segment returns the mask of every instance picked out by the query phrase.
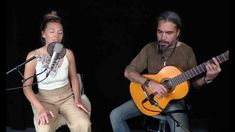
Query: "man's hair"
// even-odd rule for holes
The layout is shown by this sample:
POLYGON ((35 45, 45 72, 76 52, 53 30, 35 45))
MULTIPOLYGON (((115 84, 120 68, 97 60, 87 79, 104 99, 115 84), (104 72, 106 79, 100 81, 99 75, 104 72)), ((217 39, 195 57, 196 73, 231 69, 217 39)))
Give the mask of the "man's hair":
POLYGON ((182 26, 181 19, 178 14, 173 11, 165 11, 167 12, 163 12, 157 19, 157 23, 158 22, 162 20, 169 21, 175 23, 177 27, 175 28, 180 29, 181 29, 182 26))

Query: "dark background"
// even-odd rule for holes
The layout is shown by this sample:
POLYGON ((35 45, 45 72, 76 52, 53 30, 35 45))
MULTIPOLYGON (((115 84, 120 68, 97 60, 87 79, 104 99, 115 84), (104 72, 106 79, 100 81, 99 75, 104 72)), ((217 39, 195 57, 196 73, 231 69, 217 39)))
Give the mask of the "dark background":
MULTIPOLYGON (((155 32, 155 17, 165 10, 174 10, 181 16, 183 25, 182 33, 180 39, 190 45, 194 49, 199 64, 210 59, 213 56, 219 55, 229 49, 230 41, 230 21, 231 17, 230 4, 230 0, 224 0, 220 2, 211 1, 206 3, 202 0, 190 1, 172 0, 114 0, 88 0, 72 2, 68 1, 49 0, 45 1, 35 1, 27 2, 16 0, 7 0, 7 17, 6 21, 7 25, 6 30, 7 34, 6 53, 6 67, 7 71, 24 62, 27 54, 31 50, 40 47, 40 23, 43 15, 52 9, 57 10, 64 22, 65 38, 64 45, 73 50, 76 58, 78 72, 82 73, 84 77, 85 92, 90 99, 92 106, 92 118, 93 128, 103 131, 112 131, 109 120, 109 114, 112 109, 131 98, 129 92, 129 81, 125 78, 123 74, 125 66, 131 61, 144 45, 152 41, 156 41, 155 32)), ((216 79, 212 83, 205 86, 200 90, 190 89, 188 100, 192 107, 192 118, 206 118, 210 131, 225 131, 229 130, 230 122, 230 96, 231 90, 229 84, 229 60, 221 65, 222 71, 216 79)), ((31 106, 25 98, 20 88, 15 90, 6 90, 6 125, 16 129, 23 129, 27 127, 33 127, 31 106)), ((17 87, 22 85, 21 80, 22 78, 18 72, 14 71, 6 76, 6 89, 17 87)), ((19 71, 23 72, 23 67, 19 67, 19 71)))

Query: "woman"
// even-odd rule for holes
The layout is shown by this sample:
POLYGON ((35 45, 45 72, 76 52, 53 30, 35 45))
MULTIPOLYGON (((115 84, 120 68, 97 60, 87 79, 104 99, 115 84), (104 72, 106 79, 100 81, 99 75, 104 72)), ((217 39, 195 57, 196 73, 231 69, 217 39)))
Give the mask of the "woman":
MULTIPOLYGON (((34 115, 34 124, 37 131, 42 132, 51 132, 55 131, 60 125, 60 117, 63 116, 71 132, 86 132, 91 131, 91 124, 89 114, 90 112, 86 106, 82 102, 80 94, 80 85, 77 76, 76 66, 75 59, 73 52, 69 49, 64 48, 59 55, 65 55, 55 60, 55 64, 51 68, 53 69, 48 69, 48 66, 51 60, 52 55, 48 53, 48 46, 53 47, 52 43, 58 43, 58 45, 61 45, 64 33, 61 19, 54 10, 52 12, 45 15, 41 25, 41 38, 43 46, 39 48, 29 52, 26 59, 28 59, 34 56, 39 56, 40 59, 31 61, 25 65, 24 75, 25 81, 23 85, 24 86, 23 90, 26 97, 31 103, 34 115), (33 77, 31 77, 36 74, 37 75, 38 87, 38 92, 36 95, 32 89, 33 77)), ((53 46, 56 48, 56 45, 53 46)))

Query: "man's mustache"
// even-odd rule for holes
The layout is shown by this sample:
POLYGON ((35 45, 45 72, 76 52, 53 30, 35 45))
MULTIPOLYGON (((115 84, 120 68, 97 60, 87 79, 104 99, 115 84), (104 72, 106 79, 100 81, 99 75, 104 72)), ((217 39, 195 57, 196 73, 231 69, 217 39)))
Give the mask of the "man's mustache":
POLYGON ((170 44, 170 42, 164 41, 160 41, 162 40, 158 41, 159 45, 162 46, 169 46, 170 44))

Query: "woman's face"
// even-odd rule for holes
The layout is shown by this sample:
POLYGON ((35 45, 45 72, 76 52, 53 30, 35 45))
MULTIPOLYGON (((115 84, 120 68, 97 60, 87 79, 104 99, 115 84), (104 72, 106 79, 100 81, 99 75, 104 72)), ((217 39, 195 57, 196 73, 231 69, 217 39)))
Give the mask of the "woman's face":
POLYGON ((63 37, 64 34, 62 25, 60 23, 54 22, 49 22, 46 27, 44 31, 42 31, 42 36, 45 40, 46 45, 50 44, 52 42, 58 42, 60 43, 62 41, 63 37))

